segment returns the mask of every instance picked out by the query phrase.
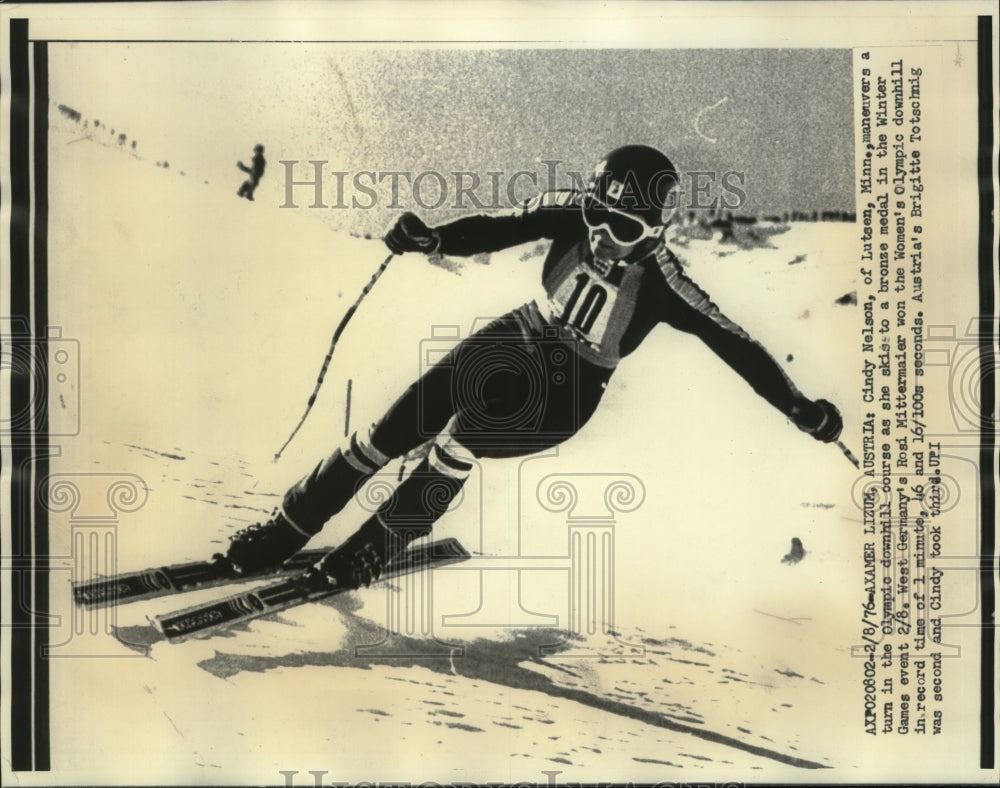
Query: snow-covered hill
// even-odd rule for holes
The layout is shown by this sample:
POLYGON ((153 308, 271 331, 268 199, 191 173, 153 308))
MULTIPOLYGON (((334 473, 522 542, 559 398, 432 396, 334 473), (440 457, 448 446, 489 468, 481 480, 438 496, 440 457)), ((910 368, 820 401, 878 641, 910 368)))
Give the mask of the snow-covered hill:
MULTIPOLYGON (((595 419, 555 453, 525 461, 485 462, 475 472, 461 505, 442 519, 436 534, 460 538, 480 563, 434 572, 431 637, 408 631, 363 654, 355 647, 382 642, 388 614, 416 598, 407 584, 384 586, 302 607, 211 639, 171 646, 156 637, 146 618, 218 591, 122 607, 104 632, 77 635, 72 646, 108 658, 59 661, 53 675, 56 726, 74 735, 53 738, 53 764, 99 782, 107 763, 119 774, 133 765, 137 782, 279 782, 279 770, 299 771, 296 784, 312 784, 307 770, 328 770, 327 780, 539 781, 555 770, 559 780, 811 780, 819 766, 849 770, 866 759, 855 711, 853 643, 860 557, 850 488, 856 474, 836 447, 816 443, 787 423, 697 340, 663 327, 622 364, 595 419), (580 523, 544 504, 540 485, 556 476, 578 486, 581 516, 613 516, 613 632, 574 630, 571 621, 568 533, 580 523), (642 503, 631 511, 602 511, 589 497, 625 476, 642 503), (496 570, 484 558, 548 556, 546 569, 496 570), (793 537, 806 547, 803 561, 783 563, 793 537)), ((206 557, 238 526, 267 516, 282 492, 351 430, 371 421, 419 372, 428 353, 536 294, 542 246, 521 247, 483 259, 429 262, 413 254, 394 260, 346 330, 314 411, 279 463, 271 460, 301 415, 336 324, 387 253, 380 242, 333 234, 313 211, 280 209, 266 181, 253 204, 237 199, 235 188, 203 183, 94 144, 65 145, 70 135, 54 131, 50 166, 61 175, 52 199, 51 314, 65 337, 80 341, 80 435, 66 441, 52 472, 139 476, 149 494, 140 510, 118 516, 116 565, 123 570, 206 557)), ((687 237, 677 247, 693 276, 728 314, 768 347, 805 393, 842 404, 850 444, 856 428, 854 342, 856 307, 836 301, 854 289, 850 224, 797 224, 778 228, 759 249, 687 237)), ((357 524, 359 512, 330 524, 316 542, 333 545, 357 524)), ((70 520, 53 516, 53 546, 73 556, 70 520)), ((52 595, 72 622, 65 576, 58 577, 52 595)))

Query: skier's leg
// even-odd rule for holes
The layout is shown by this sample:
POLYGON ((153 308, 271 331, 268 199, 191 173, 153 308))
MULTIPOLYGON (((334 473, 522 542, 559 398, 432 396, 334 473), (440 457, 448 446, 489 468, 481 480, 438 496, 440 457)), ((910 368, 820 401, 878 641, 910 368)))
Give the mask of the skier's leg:
POLYGON ((231 536, 226 558, 239 571, 247 573, 278 565, 302 549, 311 537, 320 531, 328 520, 341 511, 366 481, 395 457, 402 456, 426 441, 427 436, 423 429, 441 430, 450 416, 450 400, 447 394, 451 373, 450 365, 437 365, 429 370, 401 396, 385 415, 362 436, 356 432, 341 446, 286 492, 279 510, 267 523, 248 526, 231 536))
POLYGON ((364 436, 354 433, 344 446, 322 461, 286 493, 283 503, 284 514, 305 530, 315 534, 329 519, 342 510, 367 479, 395 458, 403 456, 435 436, 444 428, 452 414, 449 393, 451 367, 447 364, 438 364, 431 368, 406 390, 364 436))
POLYGON ((386 565, 413 541, 429 534, 434 524, 447 510, 462 488, 473 466, 465 457, 469 456, 446 429, 419 465, 366 522, 343 543, 324 557, 315 567, 316 575, 334 584, 354 588, 369 584, 380 576, 386 565))
POLYGON ((337 448, 331 455, 319 462, 315 468, 287 491, 282 501, 282 511, 285 517, 309 534, 318 533, 327 521, 342 510, 365 481, 382 468, 395 456, 381 451, 371 440, 371 428, 363 438, 355 431, 343 446, 337 448))
POLYGON ((346 445, 324 460, 285 495, 285 513, 317 530, 324 522, 341 510, 365 481, 394 458, 404 456, 439 433, 452 415, 449 391, 451 372, 450 364, 443 363, 434 366, 409 387, 369 429, 364 437, 353 434, 346 445))
POLYGON ((542 342, 537 344, 536 367, 501 371, 482 382, 482 394, 475 399, 484 405, 479 409, 459 409, 453 428, 453 436, 477 457, 504 458, 529 455, 561 444, 577 433, 594 414, 602 398, 613 370, 596 366, 583 361, 568 348, 561 352, 558 344, 542 342))
POLYGON ((471 471, 474 457, 510 457, 527 455, 561 443, 577 431, 593 414, 603 392, 607 374, 604 370, 586 377, 581 386, 579 379, 564 392, 543 402, 537 402, 537 390, 516 373, 498 363, 488 385, 468 401, 475 406, 459 410, 437 437, 428 454, 416 469, 357 531, 315 566, 316 575, 338 585, 354 588, 369 584, 381 574, 387 564, 413 541, 430 533, 435 522, 445 513, 460 491, 471 471), (538 417, 529 419, 528 429, 520 420, 535 407, 541 408, 538 417))
MULTIPOLYGON (((520 328, 506 315, 461 344, 426 372, 399 397, 382 418, 372 426, 365 440, 354 434, 348 443, 321 462, 286 493, 281 510, 267 523, 243 529, 233 536, 227 556, 232 563, 248 572, 280 563, 302 548, 311 536, 319 532, 327 520, 342 510, 365 481, 393 458, 406 454, 441 432, 463 402, 477 412, 483 409, 478 402, 466 403, 467 397, 454 396, 452 381, 456 367, 466 366, 474 371, 486 364, 494 340, 521 336, 520 328)), ((435 483, 434 468, 430 466, 424 482, 428 489, 444 490, 435 483)), ((415 480, 401 495, 404 501, 409 490, 418 489, 415 480)), ((439 512, 427 523, 427 528, 439 516, 439 512)))
POLYGON ((370 442, 388 457, 402 457, 440 434, 454 414, 455 410, 451 389, 453 373, 453 352, 432 367, 407 389, 372 426, 370 432, 370 442))
POLYGON ((249 177, 244 185, 246 198, 251 201, 254 201, 254 194, 260 179, 254 172, 250 171, 249 177))

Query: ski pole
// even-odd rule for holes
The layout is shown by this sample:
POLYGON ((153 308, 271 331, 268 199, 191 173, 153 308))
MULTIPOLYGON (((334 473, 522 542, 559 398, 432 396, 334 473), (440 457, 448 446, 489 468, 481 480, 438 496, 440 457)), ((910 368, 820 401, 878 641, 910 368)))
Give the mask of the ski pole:
POLYGON ((333 335, 329 349, 325 357, 313 391, 308 400, 304 413, 286 441, 275 455, 273 460, 276 462, 302 426, 315 402, 328 370, 334 352, 340 337, 346 326, 362 301, 371 290, 390 262, 396 254, 390 253, 375 272, 358 297, 342 318, 333 335))
POLYGON ((839 439, 835 442, 844 455, 857 469, 860 469, 860 464, 858 460, 851 450, 839 439))

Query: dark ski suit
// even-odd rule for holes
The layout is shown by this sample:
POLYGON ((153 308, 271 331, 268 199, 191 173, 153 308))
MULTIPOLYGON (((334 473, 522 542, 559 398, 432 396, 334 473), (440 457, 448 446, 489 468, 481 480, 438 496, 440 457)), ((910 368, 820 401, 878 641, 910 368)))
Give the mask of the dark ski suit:
POLYGON ((805 400, 767 351, 724 315, 684 273, 677 258, 661 240, 635 257, 605 265, 594 261, 580 207, 580 192, 545 192, 518 211, 500 215, 472 215, 438 227, 441 254, 464 256, 495 251, 542 239, 552 242, 540 272, 548 301, 519 306, 466 339, 422 375, 363 436, 355 435, 286 493, 282 508, 285 516, 306 533, 315 533, 348 502, 364 481, 391 461, 434 439, 427 456, 377 513, 386 526, 426 533, 458 493, 472 468, 472 458, 521 456, 550 448, 573 436, 592 416, 619 361, 635 350, 651 330, 661 322, 697 336, 781 413, 791 416, 797 403, 805 400))

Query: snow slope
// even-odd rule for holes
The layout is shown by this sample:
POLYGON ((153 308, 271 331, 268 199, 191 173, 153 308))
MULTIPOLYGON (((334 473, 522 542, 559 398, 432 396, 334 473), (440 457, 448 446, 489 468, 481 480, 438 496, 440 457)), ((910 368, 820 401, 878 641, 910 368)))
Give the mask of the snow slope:
MULTIPOLYGON (((696 340, 663 327, 621 365, 594 420, 555 454, 478 466, 459 506, 440 521, 436 534, 460 538, 480 563, 434 572, 431 623, 387 638, 386 618, 417 597, 404 582, 301 607, 214 638, 170 646, 158 638, 147 617, 221 592, 139 603, 88 619, 99 631, 75 633, 63 652, 102 658, 57 660, 53 675, 53 764, 97 784, 128 772, 136 783, 281 782, 279 771, 328 772, 326 780, 544 781, 549 770, 563 780, 827 780, 864 764, 871 780, 855 687, 859 665, 848 654, 855 637, 859 567, 858 516, 849 496, 855 472, 834 446, 821 445, 799 433, 696 340), (540 485, 558 476, 580 490, 579 516, 613 516, 613 631, 571 629, 567 513, 546 508, 540 485), (631 511, 600 510, 603 485, 628 477, 640 504, 631 511), (542 569, 489 571, 480 556, 547 556, 542 569), (782 564, 794 536, 806 546, 802 562, 782 564)), ((208 556, 240 525, 266 517, 285 488, 344 437, 349 379, 351 429, 376 418, 419 370, 427 350, 446 347, 480 319, 496 316, 536 294, 541 246, 518 247, 482 260, 429 262, 415 255, 395 259, 349 325, 313 412, 279 463, 271 460, 302 413, 335 326, 387 252, 379 242, 332 234, 312 211, 278 209, 277 185, 266 180, 252 205, 218 184, 208 185, 90 143, 67 145, 73 135, 56 129, 52 136, 51 166, 61 177, 52 199, 52 321, 80 344, 80 434, 64 441, 52 472, 141 479, 142 504, 117 518, 115 561, 120 571, 208 556)), ((807 394, 841 403, 851 444, 856 426, 855 307, 834 301, 854 289, 850 225, 797 224, 769 237, 772 248, 744 249, 712 239, 680 239, 692 275, 732 317, 771 350, 807 394)), ((85 576, 70 536, 82 523, 53 515, 53 547, 85 576)), ((82 625, 69 604, 67 573, 55 573, 52 592, 68 627, 82 625)), ((358 523, 360 509, 329 525, 316 543, 333 545, 358 523)))

